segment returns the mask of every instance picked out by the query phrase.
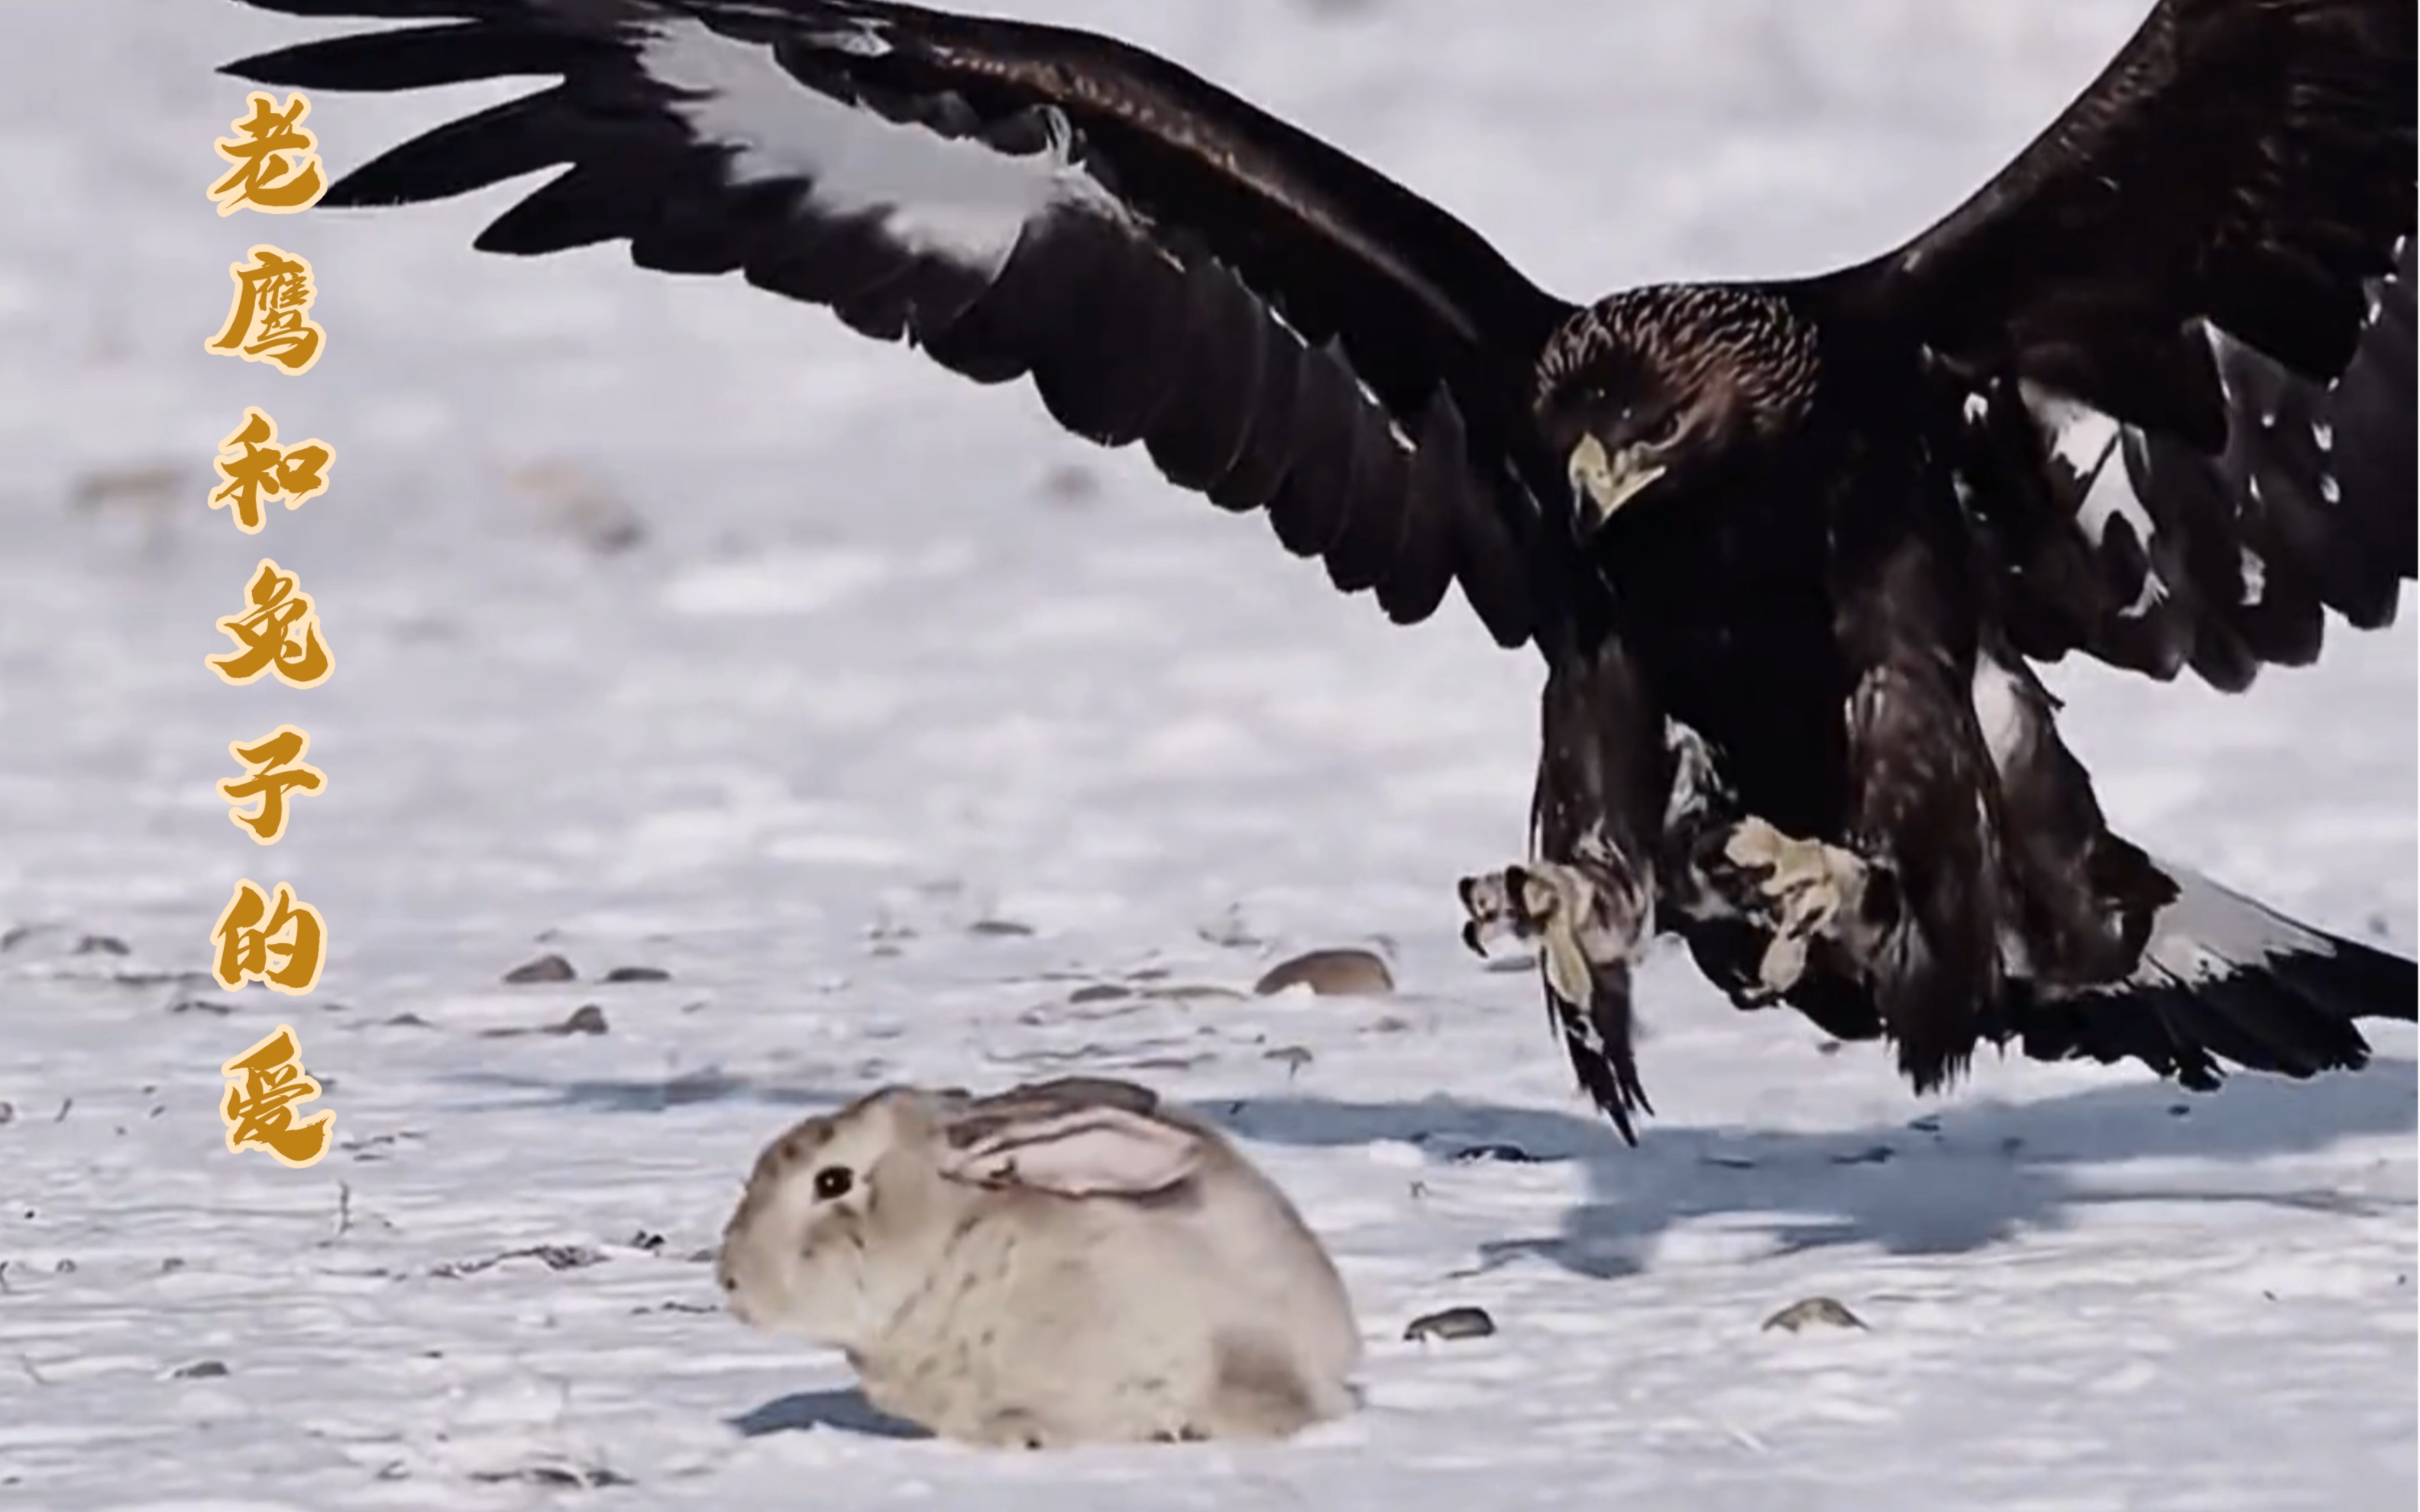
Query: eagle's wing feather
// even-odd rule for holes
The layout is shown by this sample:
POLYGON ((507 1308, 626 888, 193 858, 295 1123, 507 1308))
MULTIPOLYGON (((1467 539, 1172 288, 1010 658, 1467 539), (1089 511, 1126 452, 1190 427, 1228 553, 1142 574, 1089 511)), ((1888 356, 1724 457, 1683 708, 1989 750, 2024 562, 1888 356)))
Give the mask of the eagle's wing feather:
POLYGON ((1160 58, 1092 34, 850 0, 251 0, 285 12, 410 18, 428 24, 306 43, 228 66, 239 77, 293 87, 392 89, 507 75, 558 75, 558 85, 407 141, 333 185, 324 205, 394 204, 452 195, 550 166, 569 165, 486 229, 480 247, 526 255, 626 237, 638 264, 684 272, 740 271, 756 285, 829 307, 861 333, 911 340, 936 361, 984 382, 1031 375, 1054 419, 1105 445, 1142 441, 1164 474, 1232 510, 1265 508, 1288 549, 1322 559, 1340 588, 1372 591, 1398 622, 1424 620, 1456 581, 1499 642, 1528 640, 1545 597, 1529 579, 1538 507, 1525 481, 1519 363, 1570 308, 1533 286, 1466 226, 1391 180, 1160 58))
POLYGON ((2241 688, 2262 663, 2304 663, 2318 655, 2323 605, 2363 627, 2386 624, 2415 568, 2413 307, 2415 50, 2413 0, 2162 0, 2118 58, 2014 162, 1953 213, 1896 252, 1807 285, 1820 299, 1916 340, 1978 394, 1965 418, 1971 506, 1996 546, 2005 614, 2023 652, 2047 660, 2075 650, 2165 679, 2188 665, 2218 687, 2241 688))

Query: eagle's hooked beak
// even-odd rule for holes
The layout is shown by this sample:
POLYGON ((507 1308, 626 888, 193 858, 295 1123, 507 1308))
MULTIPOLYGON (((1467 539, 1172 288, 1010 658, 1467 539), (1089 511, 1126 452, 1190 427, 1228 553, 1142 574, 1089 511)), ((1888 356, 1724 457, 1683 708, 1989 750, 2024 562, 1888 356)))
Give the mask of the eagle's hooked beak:
POLYGON ((1621 507, 1667 472, 1664 464, 1644 464, 1637 448, 1626 448, 1619 455, 1610 455, 1595 436, 1583 436, 1569 455, 1569 476, 1575 499, 1587 501, 1584 516, 1588 534, 1602 529, 1621 507))

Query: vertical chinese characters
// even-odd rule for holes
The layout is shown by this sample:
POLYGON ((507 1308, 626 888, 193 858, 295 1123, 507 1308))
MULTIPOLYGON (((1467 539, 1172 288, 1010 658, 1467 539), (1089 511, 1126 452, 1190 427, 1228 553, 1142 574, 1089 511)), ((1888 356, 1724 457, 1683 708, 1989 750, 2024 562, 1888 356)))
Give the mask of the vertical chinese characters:
POLYGON ((248 590, 249 611, 218 620, 218 628, 239 643, 240 651, 205 658, 207 665, 229 685, 242 686, 273 671, 278 680, 293 687, 307 688, 325 681, 333 670, 333 657, 319 636, 317 613, 309 596, 299 592, 300 575, 283 573, 272 559, 262 558, 248 590))
POLYGON ((259 981, 289 996, 306 995, 316 984, 324 962, 325 941, 323 922, 317 910, 294 898, 287 885, 278 884, 272 899, 248 879, 239 882, 213 932, 218 947, 213 974, 221 987, 232 991, 250 981, 259 981))
POLYGON ((224 440, 214 467, 225 483, 209 496, 211 508, 229 507, 239 530, 256 534, 265 524, 261 498, 282 499, 289 511, 328 487, 327 473, 334 459, 334 450, 317 438, 282 448, 276 442, 275 422, 259 409, 248 407, 244 424, 224 440))
POLYGON ((325 774, 300 760, 308 747, 308 733, 293 725, 281 725, 274 733, 249 746, 232 742, 228 749, 247 769, 245 777, 221 781, 220 794, 235 805, 256 796, 260 807, 250 812, 240 807, 230 809, 229 818, 262 845, 273 843, 283 836, 287 821, 287 790, 314 793, 325 787, 325 774))
POLYGON ((293 1103, 318 1099, 321 1088, 301 1065, 299 1045, 291 1026, 281 1024, 274 1032, 222 1066, 222 1075, 228 1079, 221 1112, 227 1128, 226 1144, 230 1152, 262 1149, 289 1167, 306 1167, 322 1157, 327 1149, 335 1114, 325 1110, 300 1123, 295 1120, 293 1103))
MULTIPOLYGON (((327 188, 314 136, 302 124, 310 107, 304 96, 254 93, 215 150, 230 166, 207 191, 221 218, 243 208, 283 215, 310 208, 327 188)), ((267 890, 248 878, 239 881, 212 929, 213 979, 229 992, 256 981, 287 996, 308 994, 319 980, 328 945, 323 918, 284 881, 267 890)), ((310 1166, 326 1153, 334 1115, 324 1111, 298 1122, 293 1104, 318 1098, 321 1086, 304 1072, 293 1028, 284 1026, 221 1067, 228 1081, 222 1105, 228 1150, 264 1149, 288 1167, 310 1166)), ((325 331, 309 317, 317 283, 306 259, 262 243, 228 270, 235 287, 223 330, 204 343, 206 351, 270 364, 289 378, 309 371, 325 350, 325 331)), ((217 622, 237 649, 204 660, 225 684, 244 687, 271 674, 288 687, 306 689, 327 680, 334 663, 299 576, 262 557, 247 587, 245 610, 217 622)), ((242 423, 221 441, 209 508, 225 508, 240 532, 254 535, 266 525, 265 501, 282 500, 289 511, 327 489, 334 449, 317 438, 281 445, 274 420, 259 407, 246 407, 242 423)), ((258 739, 227 746, 242 773, 216 784, 232 821, 260 845, 275 843, 287 831, 290 796, 324 790, 325 775, 303 761, 310 736, 296 725, 283 724, 258 739)))
POLYGON ((250 249, 248 262, 229 265, 236 288, 226 323, 221 333, 205 344, 209 353, 237 355, 248 362, 270 362, 288 376, 299 376, 313 367, 323 351, 324 330, 307 317, 315 294, 314 275, 307 261, 263 243, 250 249))
POLYGON ((293 213, 317 203, 326 185, 312 133, 300 125, 309 107, 306 97, 289 93, 284 110, 275 109, 271 95, 255 92, 249 98, 250 115, 231 122, 235 137, 216 141, 214 149, 235 166, 208 191, 222 218, 246 208, 271 213, 293 213))

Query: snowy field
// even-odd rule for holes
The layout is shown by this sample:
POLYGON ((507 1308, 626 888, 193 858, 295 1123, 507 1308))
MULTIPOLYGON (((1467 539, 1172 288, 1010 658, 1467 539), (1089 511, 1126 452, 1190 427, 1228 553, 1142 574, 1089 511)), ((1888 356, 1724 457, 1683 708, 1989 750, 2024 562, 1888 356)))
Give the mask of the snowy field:
MULTIPOLYGON (((2408 1509, 2415 1484, 2414 1036, 2383 1026, 2369 1072, 2309 1086, 2244 1078, 2197 1099, 2133 1072, 1987 1060, 1954 1097, 1916 1101, 1874 1047, 1834 1047, 1794 1016, 1735 1014, 1674 958, 1647 974, 1647 1142, 1625 1150, 1577 1096, 1529 980, 1463 953, 1452 881, 1518 855, 1532 757, 1536 658, 1496 652, 1460 606, 1404 631, 1240 521, 1053 430, 1027 389, 980 390, 741 285, 637 273, 613 247, 523 264, 467 250, 515 190, 400 213, 217 218, 202 194, 245 89, 216 64, 327 29, 212 0, 6 0, 0 56, 0 1508, 34 1509, 1168 1508, 2408 1509), (718 1310, 708 1249, 761 1143, 796 1117, 893 1078, 992 1086, 1076 1069, 1132 1075, 1226 1119, 1332 1245, 1371 1339, 1366 1411, 1289 1444, 998 1456, 908 1437, 870 1416, 839 1358, 763 1339, 718 1310), (341 1147, 307 1171, 224 1149, 218 1064, 290 1021, 341 1147), (200 664, 264 553, 318 596, 337 670, 316 690, 222 687, 200 664), (210 984, 208 931, 238 877, 289 882, 330 920, 326 979, 304 999, 210 984), (252 240, 314 258, 328 354, 300 380, 200 353, 252 240), (331 490, 249 539, 204 506, 212 453, 249 403, 338 449, 331 490), (265 852, 225 818, 227 743, 298 723, 330 780, 265 852), (1256 975, 1293 950, 1376 942, 1401 985, 1392 998, 1250 996, 1256 975), (1407 1345, 1407 1320, 1458 1304, 1492 1312, 1493 1338, 1407 1345), (1776 1309, 1820 1294, 1867 1328, 1761 1331, 1776 1309), (577 965, 572 983, 505 986, 505 971, 549 950, 577 965), (516 1035, 589 1004, 606 1033, 516 1035)), ((1864 256, 1923 225, 2000 165, 2119 45, 2142 0, 1017 0, 1018 11, 1114 28, 1225 81, 1436 196, 1567 296, 1664 276, 1787 274, 1864 256)), ((2414 605, 2402 622, 2235 699, 2058 668, 2070 733, 2134 836, 2322 925, 2414 947, 2414 605)), ((318 100, 311 119, 335 169, 520 85, 318 100)))

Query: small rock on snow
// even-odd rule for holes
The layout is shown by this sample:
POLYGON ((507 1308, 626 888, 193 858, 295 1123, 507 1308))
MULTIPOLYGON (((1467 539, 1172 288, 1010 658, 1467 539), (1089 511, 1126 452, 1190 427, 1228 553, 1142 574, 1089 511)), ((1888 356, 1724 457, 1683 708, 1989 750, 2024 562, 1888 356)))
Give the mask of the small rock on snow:
POLYGON ((1497 1332, 1492 1317, 1481 1307, 1466 1305, 1447 1308, 1417 1318, 1407 1327, 1404 1336, 1408 1341, 1420 1341, 1433 1338, 1450 1340, 1490 1336, 1497 1332))
POLYGON ((1386 963, 1373 951, 1357 949, 1315 949, 1280 963, 1263 975, 1253 987, 1256 995, 1268 995, 1296 985, 1307 985, 1318 995, 1383 995, 1393 992, 1394 983, 1386 963))
POLYGON ((505 984, 558 983, 575 980, 577 974, 572 965, 562 955, 550 953, 512 968, 504 975, 503 980, 505 984))
POLYGON ((1536 1164, 1542 1159, 1517 1145, 1505 1142, 1490 1142, 1455 1149, 1450 1158, 1457 1163, 1499 1162, 1521 1164, 1536 1164))
POLYGON ((579 1034, 605 1034, 609 1026, 600 1006, 592 1003, 581 1006, 559 1025, 550 1026, 546 1032, 561 1035, 579 1034))
POLYGON ((1780 1310, 1764 1321, 1761 1331, 1779 1329, 1793 1333, 1817 1325, 1865 1330, 1868 1326, 1843 1304, 1835 1299, 1820 1296, 1805 1299, 1780 1310))

